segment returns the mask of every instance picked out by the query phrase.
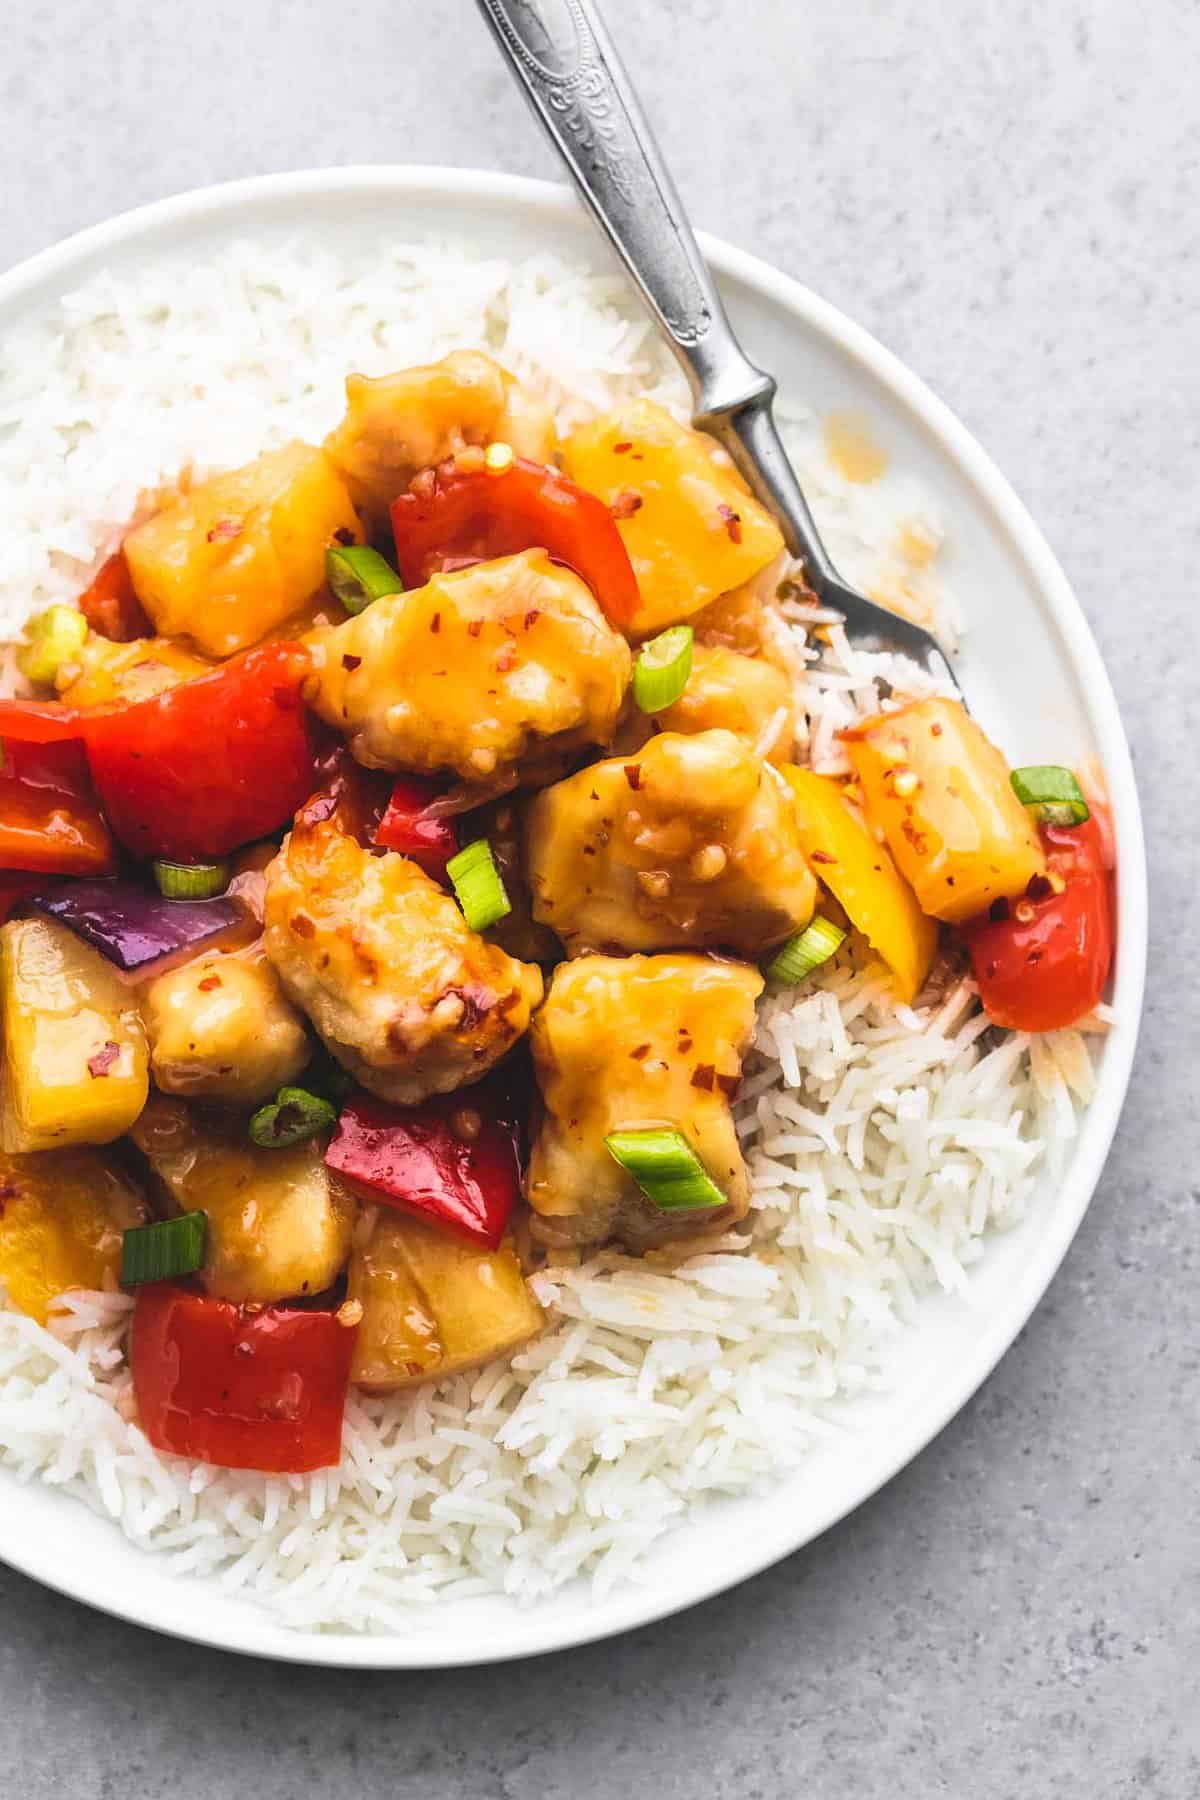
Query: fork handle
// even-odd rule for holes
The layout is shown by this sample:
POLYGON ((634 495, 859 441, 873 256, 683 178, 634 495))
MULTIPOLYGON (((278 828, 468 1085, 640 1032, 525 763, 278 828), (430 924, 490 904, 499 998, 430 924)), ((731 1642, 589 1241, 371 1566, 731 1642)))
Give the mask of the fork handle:
POLYGON ((651 130, 593 0, 477 0, 544 128, 567 164, 578 190, 668 337, 692 388, 695 422, 722 441, 759 498, 776 515, 791 553, 804 559, 809 579, 818 590, 837 580, 778 435, 771 412, 776 382, 746 357, 734 333, 651 130))

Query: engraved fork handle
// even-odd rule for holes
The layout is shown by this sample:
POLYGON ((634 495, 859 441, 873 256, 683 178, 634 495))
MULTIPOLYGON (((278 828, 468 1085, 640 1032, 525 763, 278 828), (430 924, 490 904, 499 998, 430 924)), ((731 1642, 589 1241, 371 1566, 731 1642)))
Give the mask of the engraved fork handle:
POLYGON ((843 612, 852 634, 904 650, 952 681, 956 680, 941 648, 925 630, 871 602, 842 580, 827 555, 771 413, 776 381, 746 357, 732 329, 649 126, 593 0, 477 0, 536 113, 571 172, 575 184, 662 327, 688 377, 693 392, 695 424, 713 433, 729 452, 754 492, 776 517, 790 552, 803 560, 808 581, 820 597, 843 612))
POLYGON ((778 518, 790 551, 804 559, 810 582, 820 591, 829 583, 842 587, 826 553, 777 432, 770 409, 777 383, 747 358, 735 336, 648 123, 592 0, 477 0, 541 122, 564 159, 583 198, 665 332, 692 386, 695 422, 723 442, 756 493, 778 518))

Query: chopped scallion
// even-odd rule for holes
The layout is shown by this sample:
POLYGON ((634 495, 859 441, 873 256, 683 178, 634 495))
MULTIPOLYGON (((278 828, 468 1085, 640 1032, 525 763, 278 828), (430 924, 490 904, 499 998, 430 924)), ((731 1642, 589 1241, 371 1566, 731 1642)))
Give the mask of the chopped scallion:
POLYGON ((374 601, 389 595, 404 591, 402 579, 382 555, 369 546, 353 545, 335 545, 326 549, 326 578, 333 595, 349 613, 358 614, 374 601))
POLYGON ((639 1129, 613 1132, 606 1136, 605 1143, 611 1155, 632 1177, 648 1200, 659 1209, 668 1211, 712 1208, 726 1204, 726 1197, 711 1179, 694 1151, 680 1132, 668 1129, 639 1129))
POLYGON ((1078 781, 1070 770, 1062 766, 1040 765, 1012 770, 1011 782, 1018 799, 1025 805, 1034 809, 1040 822, 1049 826, 1068 827, 1083 824, 1090 818, 1090 810, 1078 781))
POLYGON ((176 900, 205 900, 223 894, 229 883, 230 870, 227 862, 185 864, 156 859, 152 865, 153 873, 160 892, 164 898, 176 900))
POLYGON ((782 984, 796 984, 832 956, 847 936, 844 930, 818 914, 806 929, 788 941, 767 966, 766 973, 768 980, 782 984))
POLYGON ((281 1087, 274 1100, 255 1112, 249 1122, 249 1136, 256 1145, 265 1148, 287 1148, 334 1126, 338 1112, 329 1101, 305 1089, 296 1087, 281 1087))
POLYGON ((31 683, 51 687, 61 666, 79 653, 87 639, 88 626, 83 614, 76 608, 61 603, 51 605, 31 619, 25 629, 25 640, 17 653, 16 661, 20 671, 31 683))
POLYGON ((207 1218, 203 1211, 192 1211, 161 1222, 124 1231, 122 1245, 121 1282, 127 1287, 188 1275, 201 1267, 204 1258, 207 1218))
POLYGON ((652 714, 664 710, 680 698, 686 687, 692 671, 694 632, 690 625, 677 625, 664 631, 643 645, 636 659, 633 676, 633 694, 636 705, 645 713, 652 714))
POLYGON ((489 842, 483 838, 472 841, 447 861, 446 870, 465 918, 472 930, 482 932, 510 913, 511 905, 495 862, 489 842))

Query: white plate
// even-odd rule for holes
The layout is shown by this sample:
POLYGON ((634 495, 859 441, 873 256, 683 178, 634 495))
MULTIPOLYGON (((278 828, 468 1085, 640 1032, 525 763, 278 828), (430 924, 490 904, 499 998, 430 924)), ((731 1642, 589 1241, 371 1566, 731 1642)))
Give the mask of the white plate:
MULTIPOLYGON (((1146 937, 1146 888, 1141 822, 1128 749, 1107 676, 1077 601, 1039 531, 980 447, 924 385, 866 333, 800 285, 717 239, 702 242, 747 348, 793 394, 819 411, 850 406, 870 412, 898 467, 912 470, 936 493, 953 528, 944 566, 968 618, 964 681, 981 722, 1027 762, 1102 760, 1114 809, 1120 869, 1120 927, 1114 1028, 1104 1048, 1098 1089, 1060 1191, 1044 1195, 1021 1228, 991 1242, 966 1301, 931 1300, 900 1354, 897 1391, 888 1400, 856 1404, 854 1431, 762 1498, 717 1503, 654 1550, 647 1580, 595 1604, 583 1584, 529 1610, 498 1600, 436 1607, 407 1636, 365 1637, 294 1633, 209 1581, 173 1578, 80 1504, 43 1486, 0 1476, 0 1554, 13 1566, 77 1599, 153 1628, 238 1651, 311 1662, 369 1667, 423 1667, 512 1658, 581 1643, 659 1618, 737 1583, 805 1544, 856 1506, 909 1461, 972 1395, 1016 1336, 1043 1294, 1079 1224, 1104 1164, 1128 1081, 1142 998, 1146 937)), ((0 278, 0 333, 45 308, 99 267, 122 270, 163 255, 198 263, 235 234, 267 238, 318 231, 332 243, 449 232, 506 254, 547 247, 599 262, 603 255, 591 226, 568 193, 540 182, 463 170, 365 168, 273 176, 204 190, 138 210, 74 237, 0 278)))

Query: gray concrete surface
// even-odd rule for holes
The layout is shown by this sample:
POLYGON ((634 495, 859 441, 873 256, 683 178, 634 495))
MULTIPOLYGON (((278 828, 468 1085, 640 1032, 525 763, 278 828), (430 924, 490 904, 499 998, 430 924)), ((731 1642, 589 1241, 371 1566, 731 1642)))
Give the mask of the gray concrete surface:
MULTIPOLYGON (((33 1800, 416 1795, 589 1800, 619 1792, 735 1800, 791 1795, 1039 1800, 1072 1795, 1177 1800, 1200 1794, 1200 1603, 1196 1556, 1198 1267, 1196 932, 1197 433, 1200 428, 1200 120, 1195 101, 1200 12, 1190 0, 608 0, 695 218, 800 275, 871 328, 929 379, 1009 471, 1058 550, 1091 616, 1126 710, 1148 815, 1155 914, 1149 1003, 1139 1064, 1116 1149, 1091 1213, 1044 1307, 975 1402, 891 1488, 805 1554, 687 1617, 546 1663, 431 1677, 343 1676, 260 1666, 150 1638, 0 1572, 0 1792, 33 1800)), ((467 1, 208 0, 208 4, 7 0, 0 39, 0 259, 7 263, 119 208, 198 183, 289 166, 380 160, 438 161, 548 173, 551 165, 467 1)))

